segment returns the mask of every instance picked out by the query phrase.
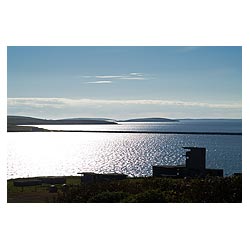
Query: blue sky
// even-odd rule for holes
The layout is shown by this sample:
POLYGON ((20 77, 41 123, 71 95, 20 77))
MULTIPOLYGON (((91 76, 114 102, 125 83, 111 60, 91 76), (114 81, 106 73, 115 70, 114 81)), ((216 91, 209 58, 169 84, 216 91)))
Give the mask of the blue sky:
POLYGON ((144 117, 193 118, 241 118, 242 86, 242 51, 240 47, 117 47, 8 47, 8 115, 22 115, 46 118, 84 117, 105 117, 117 119, 144 117))

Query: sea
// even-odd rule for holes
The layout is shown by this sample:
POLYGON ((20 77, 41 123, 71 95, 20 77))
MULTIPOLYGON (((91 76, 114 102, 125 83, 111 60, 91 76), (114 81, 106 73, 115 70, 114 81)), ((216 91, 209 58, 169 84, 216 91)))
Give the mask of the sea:
POLYGON ((188 119, 177 122, 156 123, 128 122, 122 122, 117 125, 38 125, 37 127, 53 130, 80 130, 89 132, 12 132, 7 133, 8 152, 7 165, 7 179, 26 177, 43 176, 74 176, 81 172, 110 173, 122 173, 132 177, 152 176, 152 165, 178 165, 186 163, 184 156, 186 151, 183 147, 206 147, 206 168, 224 169, 224 175, 228 176, 233 174, 242 172, 242 135, 236 135, 168 134, 160 134, 156 132, 187 132, 242 133, 242 120, 238 119, 188 119), (145 131, 153 133, 148 134, 140 133, 108 133, 108 131, 134 131, 141 132, 145 131), (89 131, 102 131, 99 133, 89 131))

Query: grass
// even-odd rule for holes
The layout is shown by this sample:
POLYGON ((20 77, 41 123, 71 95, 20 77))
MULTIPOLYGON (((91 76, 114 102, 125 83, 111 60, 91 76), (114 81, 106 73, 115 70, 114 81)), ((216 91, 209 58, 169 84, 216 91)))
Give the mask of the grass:
POLYGON ((186 203, 190 202, 199 203, 203 202, 210 203, 220 203, 224 202, 231 203, 238 203, 242 202, 242 180, 241 176, 234 176, 230 177, 212 177, 203 179, 193 178, 181 179, 159 178, 147 177, 149 178, 129 178, 124 180, 99 182, 81 185, 80 182, 80 177, 67 177, 66 182, 69 188, 66 192, 62 191, 61 185, 58 185, 58 193, 49 193, 48 189, 50 185, 46 184, 42 184, 41 186, 27 187, 22 188, 13 186, 13 180, 8 180, 8 202, 42 202, 93 203, 109 203, 113 202, 132 203, 165 203, 169 202, 176 203, 186 203))
MULTIPOLYGON (((58 188, 58 193, 50 193, 49 190, 50 184, 44 184, 35 186, 19 187, 15 187, 14 184, 14 180, 12 179, 7 181, 7 190, 8 198, 7 196, 8 203, 44 203, 57 202, 58 198, 58 197, 62 191, 62 184, 58 184, 54 185, 58 188)), ((66 177, 66 184, 70 186, 75 186, 80 185, 80 177, 78 176, 70 176, 66 177)), ((39 177, 35 177, 31 179, 39 179, 39 177)))

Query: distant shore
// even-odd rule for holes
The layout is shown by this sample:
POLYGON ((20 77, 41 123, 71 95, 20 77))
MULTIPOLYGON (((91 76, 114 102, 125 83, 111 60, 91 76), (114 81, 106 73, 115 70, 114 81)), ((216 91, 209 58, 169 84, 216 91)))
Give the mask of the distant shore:
POLYGON ((95 133, 123 133, 142 134, 186 134, 203 135, 242 135, 242 133, 234 132, 185 132, 159 131, 101 131, 83 130, 51 130, 51 132, 76 132, 95 133))
POLYGON ((52 132, 49 130, 45 129, 32 126, 20 126, 12 124, 8 124, 7 128, 7 132, 52 132))
POLYGON ((10 132, 51 132, 51 130, 36 127, 36 126, 41 125, 116 125, 117 123, 113 121, 102 120, 90 119, 64 119, 56 120, 48 119, 50 120, 30 117, 18 116, 7 116, 7 131, 10 132))
POLYGON ((189 135, 187 134, 196 135, 242 135, 242 133, 238 132, 194 132, 166 131, 117 131, 119 130, 114 131, 110 131, 104 130, 106 131, 96 130, 49 130, 41 128, 30 126, 15 126, 13 130, 8 128, 8 132, 69 132, 80 133, 78 132, 85 133, 114 133, 133 134, 184 134, 189 135))
POLYGON ((117 130, 82 130, 68 130, 63 129, 61 130, 47 129, 36 127, 42 125, 121 125, 117 122, 124 122, 128 123, 135 122, 139 123, 143 122, 150 123, 165 123, 180 122, 176 119, 160 118, 139 118, 126 120, 122 120, 118 121, 113 119, 101 118, 72 118, 55 120, 49 119, 51 120, 30 117, 20 116, 8 116, 7 119, 8 123, 7 130, 9 132, 66 132, 97 133, 118 133, 141 134, 167 134, 206 135, 242 135, 242 132, 209 132, 203 131, 199 132, 191 131, 133 131, 129 131, 119 130, 119 126, 117 126, 117 130))

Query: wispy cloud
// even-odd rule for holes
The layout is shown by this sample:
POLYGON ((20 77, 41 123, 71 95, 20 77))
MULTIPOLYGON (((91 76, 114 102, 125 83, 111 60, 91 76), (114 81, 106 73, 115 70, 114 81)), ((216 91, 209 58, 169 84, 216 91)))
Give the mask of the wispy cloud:
POLYGON ((146 78, 140 77, 123 77, 119 79, 126 80, 146 80, 146 78))
POLYGON ((144 73, 132 72, 132 73, 117 75, 97 75, 93 76, 85 75, 80 76, 81 78, 85 78, 92 79, 92 81, 86 82, 84 83, 110 83, 115 81, 126 80, 141 81, 145 80, 154 79, 148 75, 142 74, 144 73), (97 81, 97 79, 105 79, 105 81, 97 81), (109 81, 111 82, 108 82, 109 81))
POLYGON ((93 84, 109 84, 113 82, 109 80, 104 80, 102 81, 94 81, 86 82, 84 83, 93 84))
POLYGON ((130 73, 130 75, 135 76, 140 76, 140 77, 144 75, 142 73, 132 72, 134 73, 130 73))
POLYGON ((90 99, 81 99, 59 98, 8 98, 8 107, 21 107, 27 106, 37 108, 50 107, 59 108, 68 107, 66 106, 75 107, 81 107, 92 105, 150 105, 169 106, 190 107, 194 107, 222 109, 241 109, 242 107, 241 103, 218 103, 196 102, 190 102, 175 100, 145 100, 141 99, 127 100, 120 100, 90 99))
POLYGON ((124 76, 121 75, 99 75, 95 76, 92 76, 96 78, 107 79, 120 78, 124 76))

